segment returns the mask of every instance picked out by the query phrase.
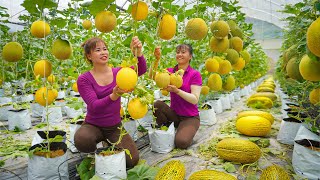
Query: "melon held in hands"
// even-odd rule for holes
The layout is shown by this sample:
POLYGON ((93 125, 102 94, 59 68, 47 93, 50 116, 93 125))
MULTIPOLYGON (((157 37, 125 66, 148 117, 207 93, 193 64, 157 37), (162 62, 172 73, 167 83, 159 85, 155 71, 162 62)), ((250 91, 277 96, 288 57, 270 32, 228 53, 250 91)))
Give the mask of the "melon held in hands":
POLYGON ((132 68, 128 67, 123 67, 125 68, 120 69, 116 76, 116 83, 119 87, 120 89, 128 91, 133 90, 137 83, 138 78, 137 74, 132 68))

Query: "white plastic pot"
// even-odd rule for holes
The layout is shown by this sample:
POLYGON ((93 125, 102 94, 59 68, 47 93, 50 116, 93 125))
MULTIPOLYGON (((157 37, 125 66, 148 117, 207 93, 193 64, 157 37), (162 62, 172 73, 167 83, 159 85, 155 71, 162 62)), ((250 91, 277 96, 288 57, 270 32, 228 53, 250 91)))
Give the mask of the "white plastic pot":
MULTIPOLYGON (((47 136, 46 131, 37 131, 33 138, 31 146, 45 142, 46 144, 47 140, 47 136)), ((61 130, 51 130, 53 131, 49 131, 48 136, 49 138, 53 138, 57 136, 58 135, 62 136, 63 138, 62 142, 66 143, 66 132, 61 130)))
POLYGON ((0 97, 3 97, 4 95, 4 89, 1 88, 0 91, 0 97))
POLYGON ((234 99, 235 101, 239 101, 241 99, 240 92, 239 90, 235 90, 233 93, 234 95, 234 99))
POLYGON ((320 173, 319 169, 320 165, 320 152, 315 150, 310 149, 304 146, 305 145, 311 146, 310 145, 314 146, 317 144, 319 145, 320 140, 320 136, 317 135, 313 133, 303 126, 301 126, 298 131, 296 136, 295 139, 292 157, 292 164, 293 168, 296 173, 297 174, 305 178, 315 180, 320 178, 320 173))
POLYGON ((59 90, 57 99, 61 99, 65 98, 65 91, 60 91, 59 90))
MULTIPOLYGON (((49 123, 56 124, 56 123, 60 123, 63 119, 62 114, 61 107, 49 107, 48 110, 48 119, 49 123)), ((47 119, 47 115, 46 108, 44 108, 42 115, 42 122, 45 122, 47 119)))
POLYGON ((240 90, 240 96, 242 97, 250 95, 249 94, 248 88, 245 87, 240 90))
POLYGON ((158 89, 159 90, 155 90, 154 93, 154 99, 160 99, 162 95, 160 90, 158 89))
POLYGON ((39 118, 37 117, 42 117, 42 112, 43 114, 44 107, 37 103, 33 103, 29 106, 31 106, 31 116, 34 117, 39 118))
POLYGON ((81 121, 77 121, 76 123, 71 123, 69 127, 70 133, 70 144, 69 148, 71 152, 79 152, 77 148, 76 148, 74 144, 75 144, 74 140, 74 136, 76 132, 81 126, 81 125, 83 122, 83 120, 79 120, 81 121))
POLYGON ((11 105, 6 105, 1 107, 0 108, 0 120, 3 121, 7 121, 8 120, 8 116, 9 110, 13 108, 13 106, 11 105))
POLYGON ((79 96, 80 95, 79 92, 71 91, 70 90, 70 95, 76 97, 74 96, 79 96))
POLYGON ((122 151, 120 153, 107 156, 105 156, 98 154, 105 148, 101 148, 100 150, 99 148, 95 154, 95 175, 105 180, 116 180, 127 179, 126 166, 126 160, 125 153, 126 152, 122 151))
POLYGON ((55 101, 55 105, 59 107, 61 107, 62 115, 66 115, 66 107, 65 109, 66 105, 67 102, 63 100, 57 100, 59 101, 55 101))
POLYGON ((153 120, 153 115, 151 110, 149 110, 145 116, 143 118, 135 120, 138 122, 138 126, 139 124, 145 128, 148 128, 152 126, 153 120))
POLYGON ((8 111, 8 120, 9 130, 14 130, 15 127, 17 127, 22 130, 26 130, 31 128, 31 116, 29 112, 30 111, 26 109, 16 110, 12 110, 12 109, 8 111))
POLYGON ((25 95, 20 97, 20 101, 23 102, 30 102, 34 100, 34 95, 32 94, 28 94, 30 95, 25 95))
POLYGON ((212 106, 212 107, 217 115, 218 114, 219 114, 223 112, 221 99, 217 99, 215 100, 211 100, 207 102, 212 106))
POLYGON ((229 98, 228 94, 222 94, 220 97, 223 111, 226 110, 231 109, 230 99, 229 98))
POLYGON ((80 116, 82 113, 83 115, 83 112, 81 108, 80 108, 77 110, 76 110, 73 108, 71 108, 67 106, 65 106, 65 108, 66 114, 68 118, 74 118, 80 116))
POLYGON ((203 125, 212 125, 216 124, 217 121, 216 114, 213 108, 209 105, 211 107, 208 109, 201 109, 200 112, 200 124, 203 125))
MULTIPOLYGON (((67 161, 68 157, 66 151, 68 146, 64 143, 51 143, 50 149, 53 150, 57 150, 57 148, 61 148, 65 151, 64 155, 58 157, 52 158, 48 158, 40 156, 34 155, 30 158, 28 160, 28 179, 31 180, 41 179, 44 180, 69 180, 69 176, 68 165, 67 161)), ((38 144, 33 146, 29 149, 33 149, 36 147, 40 147, 40 145, 38 144)))
POLYGON ((138 125, 136 120, 130 120, 125 122, 124 121, 123 125, 125 129, 132 138, 134 141, 138 139, 138 131, 137 129, 138 125))
POLYGON ((173 124, 172 122, 167 131, 159 130, 151 128, 148 131, 150 142, 151 150, 158 153, 167 153, 173 150, 175 146, 174 145, 175 131, 174 126, 174 122, 173 124))
POLYGON ((235 102, 234 93, 232 92, 228 94, 230 102, 230 104, 234 104, 235 102))
POLYGON ((281 142, 280 143, 292 145, 294 144, 294 139, 302 123, 297 121, 293 118, 284 118, 281 122, 279 131, 277 137, 277 141, 281 142))

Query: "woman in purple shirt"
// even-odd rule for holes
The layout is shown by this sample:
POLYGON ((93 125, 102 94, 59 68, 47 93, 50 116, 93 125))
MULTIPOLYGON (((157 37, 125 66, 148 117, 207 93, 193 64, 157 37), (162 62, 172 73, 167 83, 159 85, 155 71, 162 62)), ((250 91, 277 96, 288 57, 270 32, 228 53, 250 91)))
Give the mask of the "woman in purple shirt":
MULTIPOLYGON (((201 74, 190 66, 190 62, 192 58, 193 49, 190 45, 186 44, 182 44, 177 46, 176 51, 176 57, 177 65, 173 68, 166 69, 171 73, 173 73, 180 69, 184 69, 183 80, 183 85, 179 88, 173 85, 170 85, 165 89, 170 92, 170 96, 171 100, 170 107, 162 101, 156 101, 154 105, 155 109, 156 122, 158 126, 165 125, 169 125, 172 121, 177 129, 175 137, 175 146, 178 148, 185 149, 189 147, 192 143, 193 138, 198 130, 200 125, 200 121, 198 108, 197 104, 198 104, 202 83, 202 79, 201 74)), ((155 50, 155 55, 158 62, 161 55, 160 49, 158 46, 155 50)))
MULTIPOLYGON (((75 135, 75 145, 79 151, 88 153, 96 151, 96 146, 99 142, 109 140, 110 142, 114 142, 118 141, 120 133, 119 127, 121 127, 120 108, 120 95, 126 92, 120 89, 116 84, 116 76, 121 67, 113 68, 108 65, 109 53, 105 42, 99 38, 95 37, 87 40, 83 45, 85 58, 93 67, 90 71, 86 72, 79 76, 77 82, 79 93, 87 105, 87 112, 85 121, 75 135)), ((118 146, 130 150, 132 158, 126 155, 126 161, 127 167, 132 167, 136 165, 139 159, 139 153, 135 143, 130 136, 131 135, 126 134, 118 146)), ((132 52, 136 53, 138 60, 138 75, 143 75, 146 71, 146 62, 142 52, 142 45, 137 37, 133 37, 132 41, 130 45, 132 52)))

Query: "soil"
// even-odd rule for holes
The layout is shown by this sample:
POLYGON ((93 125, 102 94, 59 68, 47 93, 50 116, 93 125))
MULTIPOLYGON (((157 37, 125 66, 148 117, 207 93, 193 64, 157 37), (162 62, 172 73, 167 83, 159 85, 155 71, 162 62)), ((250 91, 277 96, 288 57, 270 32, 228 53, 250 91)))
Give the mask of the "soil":
POLYGON ((39 152, 34 152, 34 155, 40 156, 48 158, 48 157, 51 158, 59 157, 64 155, 66 153, 62 150, 53 150, 49 152, 45 152, 37 151, 39 152))

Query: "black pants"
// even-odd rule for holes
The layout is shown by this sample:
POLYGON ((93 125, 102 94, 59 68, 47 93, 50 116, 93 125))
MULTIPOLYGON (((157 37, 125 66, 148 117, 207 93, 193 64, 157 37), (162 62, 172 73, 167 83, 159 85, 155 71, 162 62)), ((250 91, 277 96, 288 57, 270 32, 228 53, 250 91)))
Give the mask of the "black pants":
MULTIPOLYGON (((114 126, 108 127, 98 127, 84 122, 80 128, 76 131, 74 139, 75 139, 75 145, 76 147, 79 151, 88 153, 93 152, 96 150, 96 146, 99 142, 108 140, 113 143, 114 142, 118 141, 120 133, 120 131, 117 127, 121 127, 121 123, 118 124, 114 126)), ((135 144, 135 143, 129 134, 126 134, 122 139, 122 141, 116 146, 122 148, 127 149, 129 150, 132 157, 132 160, 126 153, 126 165, 129 169, 133 167, 138 163, 139 159, 139 152, 135 144)))
POLYGON ((199 116, 194 116, 190 117, 182 116, 177 115, 167 104, 162 101, 157 101, 154 103, 155 111, 154 116, 156 117, 156 121, 158 125, 168 125, 172 122, 174 122, 175 127, 177 128, 175 136, 175 146, 178 148, 185 149, 189 147, 192 143, 193 138, 199 128, 200 124, 200 120, 199 116))

